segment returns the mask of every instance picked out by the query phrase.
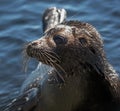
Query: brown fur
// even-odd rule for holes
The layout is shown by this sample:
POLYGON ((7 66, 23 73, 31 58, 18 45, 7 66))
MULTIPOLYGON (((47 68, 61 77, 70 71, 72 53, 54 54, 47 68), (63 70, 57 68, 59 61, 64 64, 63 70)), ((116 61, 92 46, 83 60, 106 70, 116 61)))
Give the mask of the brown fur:
MULTIPOLYGON (((100 35, 95 28, 91 25, 87 23, 84 23, 76 21, 71 21, 60 24, 51 29, 47 31, 43 37, 38 40, 34 41, 28 45, 26 51, 29 56, 37 59, 45 64, 52 66, 59 74, 59 78, 63 81, 62 84, 66 83, 69 81, 68 76, 78 76, 80 79, 83 78, 83 86, 85 91, 84 92, 85 100, 84 98, 83 103, 79 103, 71 110, 80 111, 111 111, 115 111, 115 107, 116 108, 119 106, 120 96, 120 83, 118 75, 114 70, 107 60, 103 49, 103 43, 101 39, 100 35), (52 39, 57 35, 59 35, 65 38, 68 41, 64 44, 56 44, 54 40, 52 39)), ((82 87, 81 90, 80 92, 82 92, 82 87)), ((75 92, 70 92, 71 93, 75 94, 73 93, 75 92)), ((72 87, 72 82, 71 85, 72 87)))

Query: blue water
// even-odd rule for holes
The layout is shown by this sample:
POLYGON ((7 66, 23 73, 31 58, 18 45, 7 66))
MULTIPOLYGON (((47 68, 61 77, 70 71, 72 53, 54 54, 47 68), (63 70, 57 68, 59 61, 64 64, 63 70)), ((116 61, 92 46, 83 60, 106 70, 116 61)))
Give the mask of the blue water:
POLYGON ((32 71, 36 68, 37 64, 38 63, 34 60, 31 61, 28 66, 28 71, 25 73, 22 69, 23 64, 22 63, 22 51, 26 42, 31 41, 38 38, 42 35, 42 24, 41 20, 43 12, 46 8, 50 7, 55 6, 59 8, 65 8, 68 12, 68 20, 72 19, 73 20, 79 20, 87 22, 95 26, 99 31, 104 41, 104 46, 108 60, 114 67, 119 74, 120 72, 120 19, 120 0, 68 0, 70 1, 61 0, 55 1, 57 0, 48 0, 44 1, 38 0, 0 0, 0 110, 2 111, 1 108, 5 107, 6 104, 11 100, 18 95, 21 86, 23 82, 32 71))

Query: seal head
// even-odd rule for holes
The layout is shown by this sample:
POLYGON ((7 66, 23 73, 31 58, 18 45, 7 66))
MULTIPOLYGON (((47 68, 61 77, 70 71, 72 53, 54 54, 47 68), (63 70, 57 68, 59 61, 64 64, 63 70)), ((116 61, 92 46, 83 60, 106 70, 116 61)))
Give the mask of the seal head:
POLYGON ((60 24, 46 32, 44 36, 41 38, 29 44, 27 48, 27 54, 32 57, 33 57, 46 64, 49 65, 53 66, 53 64, 56 68, 56 65, 54 64, 58 64, 63 67, 64 67, 65 70, 68 70, 73 67, 79 64, 88 64, 93 66, 98 73, 101 73, 103 69, 102 65, 101 65, 104 60, 102 60, 104 55, 102 39, 101 41, 100 36, 96 30, 91 25, 84 23, 80 23, 80 22, 78 23, 82 26, 77 27, 75 24, 72 26, 65 24, 60 24), (67 67, 66 65, 67 63, 67 67))

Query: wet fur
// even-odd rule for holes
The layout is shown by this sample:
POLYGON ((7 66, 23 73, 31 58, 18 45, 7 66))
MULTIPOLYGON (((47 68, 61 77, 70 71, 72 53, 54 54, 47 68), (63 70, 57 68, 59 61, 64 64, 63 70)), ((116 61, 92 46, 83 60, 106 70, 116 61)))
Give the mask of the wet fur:
MULTIPOLYGON (((45 33, 44 37, 29 44, 26 51, 28 55, 37 59, 45 64, 49 65, 53 67, 56 73, 58 80, 60 79, 60 81, 58 81, 58 84, 65 84, 65 82, 67 86, 67 81, 69 81, 68 77, 77 76, 80 78, 83 78, 83 86, 85 90, 83 96, 85 96, 85 99, 77 103, 72 109, 72 111, 105 111, 109 110, 110 111, 116 111, 120 103, 120 81, 118 75, 114 70, 107 60, 103 49, 103 43, 101 39, 100 35, 95 28, 91 25, 90 24, 77 21, 69 21, 58 25, 70 26, 72 32, 69 35, 69 30, 68 28, 68 35, 65 34, 69 40, 68 43, 62 46, 58 46, 51 40, 54 35, 59 33, 60 34, 67 33, 67 31, 65 32, 64 33, 64 28, 53 28, 49 30, 45 33), (69 36, 73 36, 74 37, 69 37, 69 36)), ((71 82, 71 86, 75 84, 72 84, 71 82)), ((73 92, 68 92, 71 93, 75 93, 73 92)))

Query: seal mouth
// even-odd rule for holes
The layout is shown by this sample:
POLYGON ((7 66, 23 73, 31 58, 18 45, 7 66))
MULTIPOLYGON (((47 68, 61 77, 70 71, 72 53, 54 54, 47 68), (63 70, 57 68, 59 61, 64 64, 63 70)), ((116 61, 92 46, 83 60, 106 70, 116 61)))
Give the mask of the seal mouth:
POLYGON ((48 50, 44 47, 41 47, 40 45, 40 47, 36 45, 35 45, 32 43, 28 44, 28 45, 26 49, 26 52, 29 57, 35 58, 39 61, 45 64, 50 65, 55 64, 58 63, 56 64, 60 63, 60 59, 58 55, 52 51, 48 50))

